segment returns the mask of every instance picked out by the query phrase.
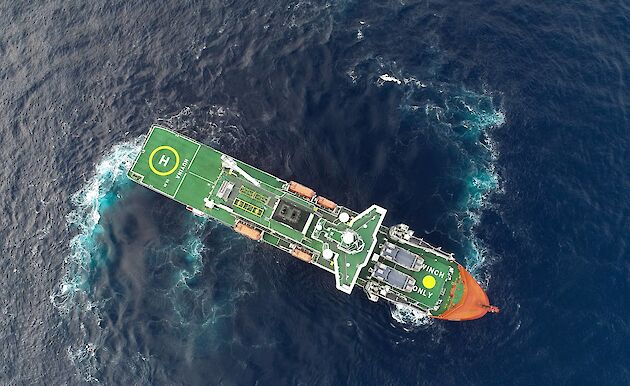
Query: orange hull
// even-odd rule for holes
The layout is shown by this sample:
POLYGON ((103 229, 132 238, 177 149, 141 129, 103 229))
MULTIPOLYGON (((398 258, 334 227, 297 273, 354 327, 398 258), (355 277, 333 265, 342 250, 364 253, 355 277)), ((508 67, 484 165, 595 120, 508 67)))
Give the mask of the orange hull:
POLYGON ((460 321, 477 319, 482 317, 488 312, 498 312, 497 308, 490 305, 487 295, 470 273, 458 264, 460 275, 463 281, 464 289, 461 300, 454 306, 435 318, 454 321, 460 321))

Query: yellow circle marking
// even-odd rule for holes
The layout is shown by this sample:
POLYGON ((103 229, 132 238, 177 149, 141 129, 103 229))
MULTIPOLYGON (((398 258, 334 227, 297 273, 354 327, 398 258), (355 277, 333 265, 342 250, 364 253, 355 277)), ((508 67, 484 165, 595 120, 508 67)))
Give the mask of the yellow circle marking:
POLYGON ((436 284, 436 279, 432 276, 430 275, 428 275, 424 277, 422 281, 423 286, 427 288, 428 289, 432 289, 436 284))
POLYGON ((177 151, 173 148, 169 146, 163 145, 165 146, 160 146, 154 149, 151 153, 149 159, 149 166, 152 172, 160 176, 166 176, 171 174, 179 167, 180 157, 177 151), (161 150, 168 150, 172 152, 175 156, 175 165, 169 170, 165 172, 161 172, 154 167, 153 163, 153 159, 156 153, 161 150))

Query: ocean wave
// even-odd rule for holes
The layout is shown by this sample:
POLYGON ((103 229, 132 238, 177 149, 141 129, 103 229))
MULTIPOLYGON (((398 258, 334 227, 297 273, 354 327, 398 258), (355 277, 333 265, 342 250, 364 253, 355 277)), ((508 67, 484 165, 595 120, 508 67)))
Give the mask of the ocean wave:
POLYGON ((505 115, 501 108, 496 108, 496 95, 486 91, 478 92, 470 90, 462 86, 430 80, 423 81, 414 76, 406 74, 395 66, 388 67, 387 63, 379 60, 380 69, 387 71, 376 79, 377 85, 382 86, 384 82, 393 82, 403 88, 403 96, 401 102, 401 110, 414 114, 421 114, 424 125, 417 130, 429 131, 447 147, 452 148, 451 154, 456 154, 460 165, 449 178, 461 181, 462 189, 456 206, 450 215, 456 219, 458 229, 464 237, 457 237, 464 246, 464 258, 466 267, 475 276, 484 262, 487 249, 475 234, 475 228, 479 225, 481 212, 489 206, 489 195, 503 191, 500 176, 495 165, 499 155, 496 144, 492 136, 492 131, 505 123, 505 115))
POLYGON ((236 108, 215 104, 193 104, 184 107, 179 111, 158 120, 159 123, 165 125, 169 128, 191 137, 196 138, 201 142, 208 144, 220 145, 224 151, 233 151, 241 146, 243 142, 249 138, 248 134, 243 128, 241 113, 236 108))
MULTIPOLYGON (((58 287, 50 295, 51 302, 62 315, 66 315, 66 321, 70 323, 76 322, 80 323, 79 332, 76 342, 67 348, 67 357, 74 366, 81 378, 88 382, 97 382, 100 369, 99 359, 104 353, 103 349, 105 340, 112 332, 108 330, 103 313, 108 304, 115 300, 95 294, 98 278, 110 260, 104 241, 106 231, 100 222, 105 213, 118 201, 128 188, 132 186, 126 174, 140 150, 144 139, 144 135, 133 140, 115 145, 101 159, 95 166, 95 172, 71 198, 73 209, 66 217, 69 226, 79 232, 69 241, 69 255, 65 259, 65 272, 58 287)), ((175 312, 180 318, 180 323, 185 324, 189 318, 178 309, 178 291, 187 287, 201 271, 203 266, 202 256, 204 249, 202 234, 207 221, 194 217, 192 225, 187 227, 182 243, 170 246, 161 251, 165 256, 169 255, 169 250, 177 250, 184 255, 185 265, 174 267, 175 282, 169 290, 168 299, 172 302, 175 312)))
MULTIPOLYGON (((170 303, 176 318, 177 326, 186 328, 193 333, 200 332, 209 333, 206 327, 230 322, 238 309, 238 302, 256 291, 256 284, 248 270, 252 262, 245 251, 252 246, 218 222, 194 217, 193 223, 188 225, 185 238, 180 245, 172 247, 184 254, 185 266, 172 267, 175 274, 175 283, 168 288, 166 299, 170 303), (212 278, 202 285, 197 282, 203 270, 212 278), (219 299, 214 292, 219 288, 224 289, 230 288, 219 299), (201 237, 202 231, 209 239, 207 246, 201 237), (202 261, 205 254, 214 257, 206 262, 202 261), (230 262, 226 263, 222 256, 230 256, 230 262)), ((223 340, 219 338, 215 343, 220 344, 223 340)))
MULTIPOLYGON (((505 121, 505 113, 495 107, 492 94, 477 93, 461 88, 445 89, 446 101, 439 114, 435 115, 435 123, 444 128, 448 128, 447 132, 460 152, 461 168, 458 177, 464 187, 458 203, 451 214, 457 221, 458 228, 462 235, 460 241, 464 246, 464 258, 466 267, 479 281, 488 281, 481 276, 490 274, 482 271, 489 252, 488 248, 476 234, 483 210, 491 208, 491 195, 503 192, 501 177, 497 170, 496 164, 499 154, 492 135, 494 129, 503 125, 505 121)), ((426 114, 431 117, 431 113, 426 114)))

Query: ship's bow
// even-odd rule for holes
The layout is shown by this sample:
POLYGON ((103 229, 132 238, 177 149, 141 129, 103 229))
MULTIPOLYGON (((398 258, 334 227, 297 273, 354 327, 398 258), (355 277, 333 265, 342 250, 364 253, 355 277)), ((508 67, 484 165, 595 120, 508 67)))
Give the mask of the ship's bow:
POLYGON ((477 281, 472 276, 468 271, 458 264, 459 271, 463 288, 463 293, 460 300, 450 308, 436 318, 454 321, 460 321, 477 319, 482 317, 489 312, 498 312, 498 308, 490 305, 488 297, 477 281))

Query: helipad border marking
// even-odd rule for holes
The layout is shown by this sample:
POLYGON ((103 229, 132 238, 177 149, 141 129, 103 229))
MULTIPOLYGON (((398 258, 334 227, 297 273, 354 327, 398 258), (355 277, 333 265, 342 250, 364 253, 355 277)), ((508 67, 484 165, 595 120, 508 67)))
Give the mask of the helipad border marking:
POLYGON ((148 163, 150 168, 152 172, 159 176, 166 176, 171 174, 178 168, 180 160, 179 154, 172 146, 163 145, 154 149, 151 153, 149 157, 149 161, 148 163), (168 150, 172 152, 175 156, 176 160, 175 161, 175 166, 170 170, 165 172, 161 172, 156 169, 153 164, 153 159, 156 153, 161 150, 168 150))

